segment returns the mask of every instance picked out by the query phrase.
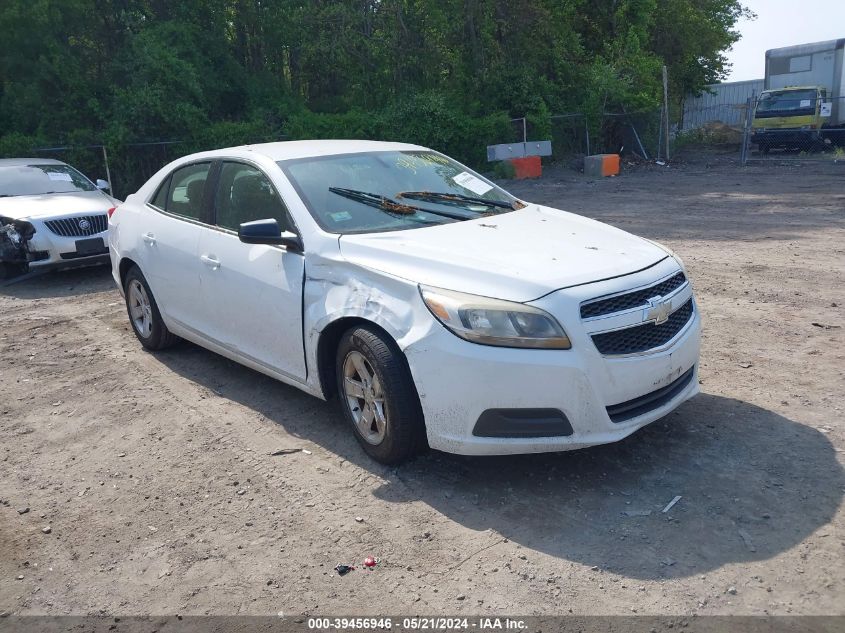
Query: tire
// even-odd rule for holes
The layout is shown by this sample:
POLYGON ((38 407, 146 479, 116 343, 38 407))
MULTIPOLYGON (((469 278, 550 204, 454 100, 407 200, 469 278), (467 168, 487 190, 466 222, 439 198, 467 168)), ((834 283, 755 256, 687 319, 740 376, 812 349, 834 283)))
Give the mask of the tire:
POLYGON ((134 333, 145 349, 153 351, 162 350, 178 342, 179 338, 168 330, 162 319, 154 297, 145 278, 137 266, 132 266, 124 280, 124 293, 128 316, 134 333))
POLYGON ((417 392, 404 356, 392 341, 376 328, 357 326, 347 331, 341 338, 336 359, 337 390, 344 415, 360 445, 369 456, 382 464, 395 465, 406 461, 426 447, 424 419, 417 392))

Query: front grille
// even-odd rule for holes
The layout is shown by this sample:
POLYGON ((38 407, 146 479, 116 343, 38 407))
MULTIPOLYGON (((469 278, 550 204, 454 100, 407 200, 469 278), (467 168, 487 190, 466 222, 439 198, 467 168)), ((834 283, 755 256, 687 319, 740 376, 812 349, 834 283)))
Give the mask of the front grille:
POLYGON ((593 341, 600 353, 604 355, 616 355, 640 353, 664 345, 680 332, 693 315, 693 301, 691 297, 686 303, 668 317, 667 321, 659 325, 650 322, 624 329, 592 335, 593 341))
POLYGON ((644 395, 622 403, 606 407, 608 415, 613 423, 621 423, 647 413, 668 403, 684 390, 693 378, 695 367, 692 367, 669 385, 644 395))
POLYGON ((107 230, 107 214, 96 215, 50 220, 45 221, 45 224, 52 233, 63 237, 84 237, 94 235, 103 232, 107 230))
POLYGON ((677 274, 651 287, 604 299, 599 299, 581 305, 580 311, 582 319, 606 315, 637 307, 646 305, 649 299, 658 296, 666 296, 681 286, 687 281, 683 272, 678 272, 677 274))

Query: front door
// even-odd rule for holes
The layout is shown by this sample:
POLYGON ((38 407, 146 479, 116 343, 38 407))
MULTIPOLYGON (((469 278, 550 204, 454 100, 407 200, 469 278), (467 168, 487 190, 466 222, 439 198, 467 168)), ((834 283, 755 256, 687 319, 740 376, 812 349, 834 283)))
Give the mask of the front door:
POLYGON ((206 320, 203 333, 220 345, 252 361, 299 381, 305 381, 306 373, 302 333, 302 298, 304 257, 301 253, 289 252, 282 246, 254 245, 242 243, 237 236, 239 224, 253 220, 275 218, 283 230, 291 230, 286 208, 266 174, 250 164, 223 161, 214 198, 214 225, 202 230, 199 240, 200 279, 206 320))

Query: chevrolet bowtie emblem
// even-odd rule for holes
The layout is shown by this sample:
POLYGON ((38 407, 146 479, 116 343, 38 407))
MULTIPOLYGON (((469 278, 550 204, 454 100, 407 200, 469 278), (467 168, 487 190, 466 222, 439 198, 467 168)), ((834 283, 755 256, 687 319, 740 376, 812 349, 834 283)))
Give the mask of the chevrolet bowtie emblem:
POLYGON ((671 300, 665 302, 662 297, 659 296, 649 299, 648 303, 648 307, 645 311, 643 320, 647 322, 652 321, 657 325, 667 322, 672 310, 672 304, 671 300))

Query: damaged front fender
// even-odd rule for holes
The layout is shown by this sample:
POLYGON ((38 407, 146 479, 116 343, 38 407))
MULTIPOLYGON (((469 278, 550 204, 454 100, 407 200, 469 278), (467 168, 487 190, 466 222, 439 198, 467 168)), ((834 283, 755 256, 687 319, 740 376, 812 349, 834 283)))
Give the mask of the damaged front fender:
MULTIPOLYGON (((306 361, 309 368, 317 368, 319 364, 318 350, 320 337, 326 328, 336 321, 352 317, 373 323, 385 331, 396 343, 401 351, 426 335, 433 322, 421 301, 417 285, 412 282, 348 262, 340 258, 312 256, 307 267, 304 292, 304 326, 306 361)), ((309 373, 309 381, 314 380, 313 388, 320 388, 317 372, 309 373)))
POLYGON ((0 261, 12 263, 26 263, 28 260, 28 254, 27 243, 31 240, 35 233, 35 229, 31 223, 21 220, 14 220, 10 218, 0 217, 0 261))
POLYGON ((0 217, 0 278, 6 278, 26 271, 27 263, 33 259, 28 244, 36 232, 32 224, 26 221, 0 217))

